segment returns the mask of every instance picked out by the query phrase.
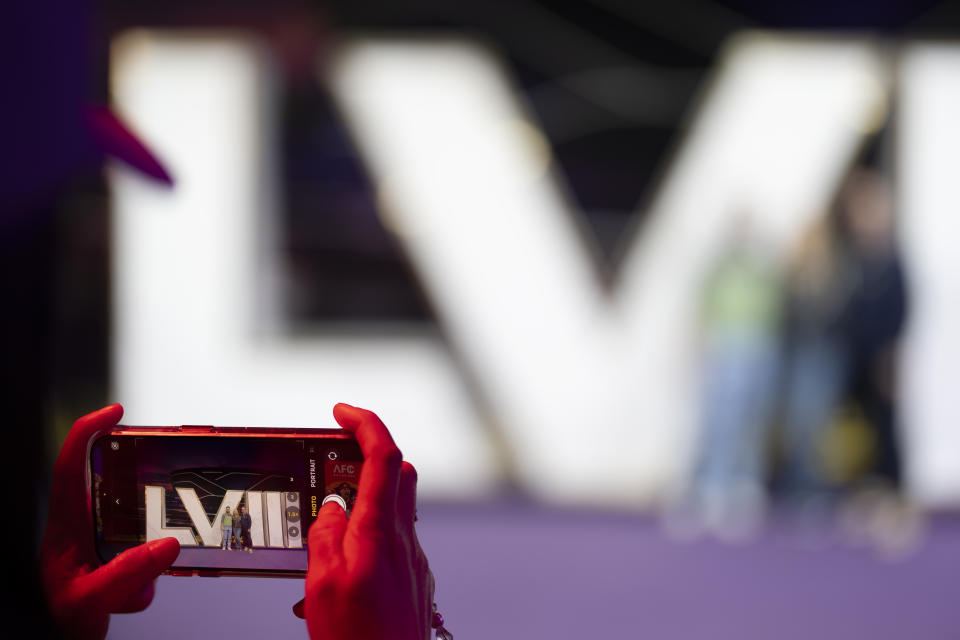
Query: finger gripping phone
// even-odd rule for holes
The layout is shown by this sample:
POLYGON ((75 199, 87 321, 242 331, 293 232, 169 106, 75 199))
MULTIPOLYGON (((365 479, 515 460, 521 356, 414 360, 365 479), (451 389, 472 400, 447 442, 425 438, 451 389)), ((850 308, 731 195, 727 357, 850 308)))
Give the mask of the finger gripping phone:
POLYGON ((307 532, 323 502, 334 500, 349 513, 355 501, 363 458, 354 436, 340 429, 273 429, 242 427, 187 426, 155 427, 118 426, 92 440, 89 457, 95 546, 98 556, 104 563, 130 547, 159 538, 174 537, 180 542, 181 552, 168 573, 179 575, 239 575, 303 577, 307 568, 307 532))

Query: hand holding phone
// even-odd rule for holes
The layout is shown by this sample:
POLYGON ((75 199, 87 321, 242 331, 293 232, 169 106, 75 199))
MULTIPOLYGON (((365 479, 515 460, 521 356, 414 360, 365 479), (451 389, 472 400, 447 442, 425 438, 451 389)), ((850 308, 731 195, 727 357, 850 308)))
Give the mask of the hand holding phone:
MULTIPOLYGON (((416 471, 405 462, 383 423, 371 412, 340 403, 333 414, 344 430, 356 436, 356 443, 345 434, 316 433, 305 436, 299 429, 281 437, 288 443, 301 443, 309 455, 314 436, 326 442, 331 469, 321 469, 308 454, 303 481, 307 494, 322 489, 329 499, 318 510, 309 531, 309 565, 306 572, 306 598, 293 607, 296 614, 305 617, 313 639, 425 639, 430 635, 434 581, 415 533, 416 471)), ((40 558, 52 613, 59 626, 71 637, 98 639, 106 635, 110 614, 140 611, 152 602, 154 579, 179 559, 180 545, 176 537, 162 537, 146 532, 146 544, 126 543, 105 556, 103 551, 110 548, 102 521, 109 510, 94 507, 93 500, 107 496, 118 509, 109 517, 129 515, 118 492, 97 493, 96 457, 90 451, 114 451, 118 462, 125 460, 120 440, 144 429, 116 427, 124 410, 117 403, 76 420, 55 465, 48 524, 40 558)), ((255 506, 261 498, 264 513, 261 544, 271 547, 272 491, 252 492, 244 492, 239 522, 247 544, 257 545, 256 535, 247 541, 247 505, 255 506)), ((193 450, 199 439, 172 427, 143 450, 157 453, 156 442, 175 443, 179 452, 193 450)), ((260 432, 225 429, 215 434, 220 449, 234 441, 233 449, 248 450, 260 432)), ((287 500, 279 518, 293 519, 305 527, 312 500, 300 512, 297 492, 286 491, 279 499, 287 500), (291 495, 296 496, 297 511, 290 509, 291 495)), ((288 531, 277 535, 278 554, 298 554, 299 538, 288 531)), ((242 574, 252 570, 244 552, 223 553, 196 549, 202 554, 218 554, 243 568, 242 574)), ((202 508, 195 521, 225 531, 222 515, 210 521, 202 508)), ((203 531, 192 530, 184 540, 203 548, 203 531)), ((132 508, 139 532, 140 511, 147 512, 146 496, 149 492, 145 486, 143 509, 132 508)), ((136 489, 137 464, 127 466, 136 489)), ((225 514, 229 490, 218 499, 225 514)), ((161 517, 160 536, 168 528, 165 516, 161 517)), ((196 558, 187 563, 196 570, 196 558)))
POLYGON ((96 555, 105 563, 138 544, 173 536, 180 543, 180 552, 169 572, 175 575, 305 577, 308 564, 306 533, 326 500, 336 501, 349 513, 356 499, 363 458, 359 445, 350 432, 343 429, 190 426, 117 426, 100 434, 90 445, 90 480, 88 484, 93 504, 96 555))
POLYGON ((341 426, 355 435, 364 457, 356 501, 350 518, 335 501, 324 504, 309 532, 309 562, 302 608, 311 638, 327 640, 424 640, 430 636, 434 587, 433 577, 414 530, 416 511, 416 472, 413 466, 404 461, 388 430, 373 412, 343 404, 334 406, 334 417, 341 426))
POLYGON ((153 599, 155 579, 170 566, 179 553, 179 543, 173 538, 160 539, 128 549, 101 567, 94 551, 93 529, 88 478, 88 446, 98 432, 107 430, 119 422, 124 410, 118 403, 82 417, 75 422, 55 462, 47 526, 41 551, 41 568, 52 615, 63 632, 70 637, 101 640, 106 635, 110 613, 127 613, 144 610, 153 599))

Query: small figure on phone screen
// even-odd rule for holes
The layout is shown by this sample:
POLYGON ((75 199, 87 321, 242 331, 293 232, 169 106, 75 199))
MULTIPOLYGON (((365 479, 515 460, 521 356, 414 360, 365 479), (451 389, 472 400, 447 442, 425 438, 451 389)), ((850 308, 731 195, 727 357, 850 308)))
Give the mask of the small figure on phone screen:
POLYGON ((233 527, 233 517, 231 514, 229 505, 225 509, 225 513, 222 518, 222 522, 221 526, 222 530, 222 549, 225 550, 231 549, 231 539, 233 527))
POLYGON ((247 512, 245 505, 240 507, 239 525, 241 533, 238 535, 238 539, 241 540, 241 550, 246 550, 250 553, 252 553, 252 546, 250 529, 252 524, 251 517, 247 512))

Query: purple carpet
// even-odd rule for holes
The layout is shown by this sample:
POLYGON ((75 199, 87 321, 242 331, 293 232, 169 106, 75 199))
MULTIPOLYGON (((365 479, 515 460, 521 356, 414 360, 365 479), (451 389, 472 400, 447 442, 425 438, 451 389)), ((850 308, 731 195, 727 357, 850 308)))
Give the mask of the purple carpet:
POLYGON ((266 549, 258 546, 252 554, 234 547, 228 550, 224 550, 217 548, 182 548, 177 560, 177 564, 183 567, 225 569, 234 568, 271 569, 288 570, 292 571, 303 570, 307 567, 307 553, 305 545, 303 549, 266 549))
MULTIPOLYGON (((856 547, 833 540, 824 533, 815 549, 788 532, 774 527, 754 543, 734 546, 708 540, 685 544, 667 539, 648 517, 561 511, 501 504, 469 507, 429 505, 421 507, 418 529, 437 579, 437 602, 457 640, 626 638, 717 639, 762 639, 943 640, 960 638, 960 520, 941 517, 930 522, 922 546, 897 560, 884 559, 867 547, 856 547)), ((302 581, 280 579, 163 577, 158 581, 156 601, 145 613, 113 616, 109 638, 221 638, 241 629, 244 638, 307 638, 304 623, 291 615, 290 606, 302 596, 302 581)))

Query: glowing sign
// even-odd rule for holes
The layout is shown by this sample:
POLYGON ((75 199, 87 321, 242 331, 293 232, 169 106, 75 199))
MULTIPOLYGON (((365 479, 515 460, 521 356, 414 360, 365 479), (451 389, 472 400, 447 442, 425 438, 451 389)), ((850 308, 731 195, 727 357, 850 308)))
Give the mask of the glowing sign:
POLYGON ((829 200, 864 132, 879 124, 886 108, 886 79, 878 51, 867 42, 750 35, 730 44, 639 234, 628 249, 614 295, 604 293, 594 278, 589 249, 550 166, 550 153, 489 52, 465 42, 358 41, 344 49, 334 64, 333 87, 377 183, 386 222, 401 238, 452 342, 480 386, 489 414, 479 413, 444 345, 435 336, 295 337, 284 333, 269 283, 277 279, 271 225, 275 210, 272 112, 256 105, 270 96, 262 49, 245 39, 150 32, 126 36, 114 50, 114 94, 119 108, 176 171, 179 187, 167 194, 120 170, 115 177, 115 389, 134 423, 319 424, 336 400, 377 408, 421 469, 424 493, 462 496, 487 490, 498 477, 497 459, 481 425, 499 424, 524 486, 545 499, 634 503, 655 497, 683 475, 697 411, 693 338, 700 283, 729 229, 745 210, 774 247, 783 247, 829 200))
MULTIPOLYGON (((294 535, 287 535, 284 515, 286 496, 277 491, 257 491, 227 490, 211 522, 194 488, 186 487, 175 488, 193 527, 166 527, 165 490, 163 486, 150 486, 145 486, 146 540, 149 541, 169 536, 176 537, 182 546, 198 546, 198 539, 203 546, 218 547, 223 541, 222 521, 227 508, 239 518, 238 505, 245 495, 251 518, 251 547, 299 548, 303 546, 298 532, 294 535)), ((299 503, 299 493, 287 492, 287 496, 293 496, 293 503, 299 503)))

